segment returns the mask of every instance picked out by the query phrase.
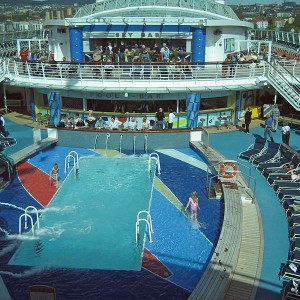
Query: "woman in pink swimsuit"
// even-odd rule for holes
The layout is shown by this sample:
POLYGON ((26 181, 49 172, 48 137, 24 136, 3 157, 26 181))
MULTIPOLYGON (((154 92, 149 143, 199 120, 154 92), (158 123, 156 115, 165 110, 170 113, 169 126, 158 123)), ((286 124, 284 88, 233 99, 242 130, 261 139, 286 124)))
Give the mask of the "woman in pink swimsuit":
POLYGON ((190 195, 188 203, 185 209, 185 212, 190 205, 191 215, 191 220, 197 220, 197 210, 200 209, 198 202, 198 196, 196 191, 192 191, 191 196, 190 195))

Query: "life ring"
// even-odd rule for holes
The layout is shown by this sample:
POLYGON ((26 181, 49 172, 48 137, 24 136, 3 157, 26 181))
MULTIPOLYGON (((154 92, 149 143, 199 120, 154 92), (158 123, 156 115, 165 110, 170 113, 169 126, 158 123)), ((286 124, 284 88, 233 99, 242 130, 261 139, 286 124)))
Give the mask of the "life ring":
POLYGON ((219 174, 224 178, 232 178, 236 176, 238 169, 238 167, 232 162, 225 162, 221 164, 219 170, 219 174))

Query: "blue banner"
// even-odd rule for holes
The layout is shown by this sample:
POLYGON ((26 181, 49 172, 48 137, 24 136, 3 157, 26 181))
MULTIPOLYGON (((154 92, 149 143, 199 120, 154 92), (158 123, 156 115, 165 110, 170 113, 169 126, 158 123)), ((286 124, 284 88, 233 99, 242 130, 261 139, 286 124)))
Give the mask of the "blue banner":
POLYGON ((200 94, 188 94, 187 97, 186 101, 187 113, 187 127, 190 128, 194 128, 198 127, 198 119, 200 104, 200 94))
POLYGON ((50 113, 51 123, 56 126, 58 126, 60 122, 60 92, 51 92, 49 93, 48 94, 48 100, 50 113))

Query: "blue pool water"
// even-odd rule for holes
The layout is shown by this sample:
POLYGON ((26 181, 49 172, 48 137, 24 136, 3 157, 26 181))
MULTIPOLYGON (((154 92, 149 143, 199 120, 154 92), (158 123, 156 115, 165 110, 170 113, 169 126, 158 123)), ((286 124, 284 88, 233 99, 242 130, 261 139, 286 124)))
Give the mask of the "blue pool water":
POLYGON ((40 219, 40 230, 36 230, 36 239, 24 240, 9 263, 14 265, 64 267, 98 269, 121 270, 141 270, 143 242, 136 244, 136 225, 137 213, 142 210, 149 210, 153 178, 148 175, 148 156, 132 157, 92 157, 80 159, 78 175, 75 171, 69 175, 40 219))
MULTIPOLYGON (((15 264, 8 264, 23 246, 19 247, 20 241, 0 240, 0 246, 5 252, 0 250, 0 273, 13 299, 23 300, 28 298, 28 286, 36 284, 43 284, 55 287, 58 299, 70 300, 83 299, 173 299, 180 300, 187 299, 203 274, 213 252, 217 241, 222 223, 222 201, 208 199, 206 193, 206 171, 205 160, 191 149, 185 149, 174 151, 159 151, 162 172, 155 180, 161 181, 164 190, 155 184, 153 189, 150 208, 154 231, 152 244, 147 237, 145 247, 173 274, 168 278, 163 278, 157 275, 154 271, 143 268, 139 271, 104 270, 96 269, 92 267, 84 268, 81 260, 72 267, 52 267, 31 265, 27 262, 15 264), (185 206, 191 191, 196 190, 199 196, 200 206, 198 217, 200 228, 195 229, 185 214, 177 208, 163 191, 167 190, 185 206), (194 158, 194 162, 186 162, 189 158, 194 158)), ((61 171, 63 170, 64 160, 69 151, 76 150, 80 157, 95 154, 92 150, 78 148, 74 149, 59 146, 46 149, 31 158, 29 163, 48 174, 54 162, 58 162, 61 171)), ((13 190, 17 188, 22 191, 17 176, 13 182, 1 195, 1 201, 9 202, 24 207, 31 205, 38 207, 38 203, 25 191, 17 195, 13 190)), ((0 216, 6 220, 8 232, 13 233, 17 232, 19 211, 0 206, 0 216)), ((126 181, 126 170, 120 166, 111 168, 107 165, 100 170, 104 174, 109 171, 126 181)), ((52 235, 53 240, 57 239, 56 234, 63 234, 59 226, 52 232, 53 226, 47 222, 48 230, 41 224, 41 235, 52 235)), ((36 242, 33 252, 28 254, 34 256, 43 255, 46 251, 47 243, 36 242)), ((57 197, 55 197, 47 208, 42 218, 42 222, 55 213, 57 197)), ((89 230, 88 224, 83 221, 88 218, 77 212, 78 228, 89 230)), ((80 186, 83 194, 88 193, 83 180, 81 169, 74 185, 80 186)), ((68 180, 76 177, 63 171, 59 173, 60 181, 66 180, 61 189, 68 184, 68 180)), ((125 190, 113 184, 118 192, 118 204, 123 199, 125 190)), ((73 248, 74 238, 54 259, 59 260, 66 248, 73 248)), ((72 214, 74 206, 65 204, 64 214, 72 214)), ((88 243, 79 243, 76 251, 82 254, 88 243)), ((82 205, 88 206, 90 202, 86 197, 82 196, 82 205)), ((98 224, 97 228, 101 227, 97 214, 92 220, 98 224)), ((100 190, 105 183, 97 181, 96 185, 100 190)), ((130 199, 136 205, 140 199, 130 199)), ((98 240, 92 244, 98 247, 98 240)), ((128 208, 123 206, 122 212, 128 208)), ((116 247, 114 241, 111 248, 116 247)), ((85 256, 85 261, 90 259, 85 256)), ((68 201, 73 203, 73 199, 68 201)))

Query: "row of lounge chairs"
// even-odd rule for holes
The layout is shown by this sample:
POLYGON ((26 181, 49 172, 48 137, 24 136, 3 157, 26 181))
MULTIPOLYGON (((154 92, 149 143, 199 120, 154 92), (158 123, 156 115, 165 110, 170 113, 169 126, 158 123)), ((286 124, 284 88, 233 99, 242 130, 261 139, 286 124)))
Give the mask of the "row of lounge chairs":
POLYGON ((268 142, 262 138, 258 137, 252 145, 246 150, 240 153, 238 159, 245 159, 256 166, 256 168, 272 187, 280 202, 286 214, 289 229, 290 249, 287 262, 282 267, 280 273, 280 278, 284 281, 284 285, 282 299, 300 299, 300 150, 295 150, 284 144, 280 145, 276 143, 268 142))

